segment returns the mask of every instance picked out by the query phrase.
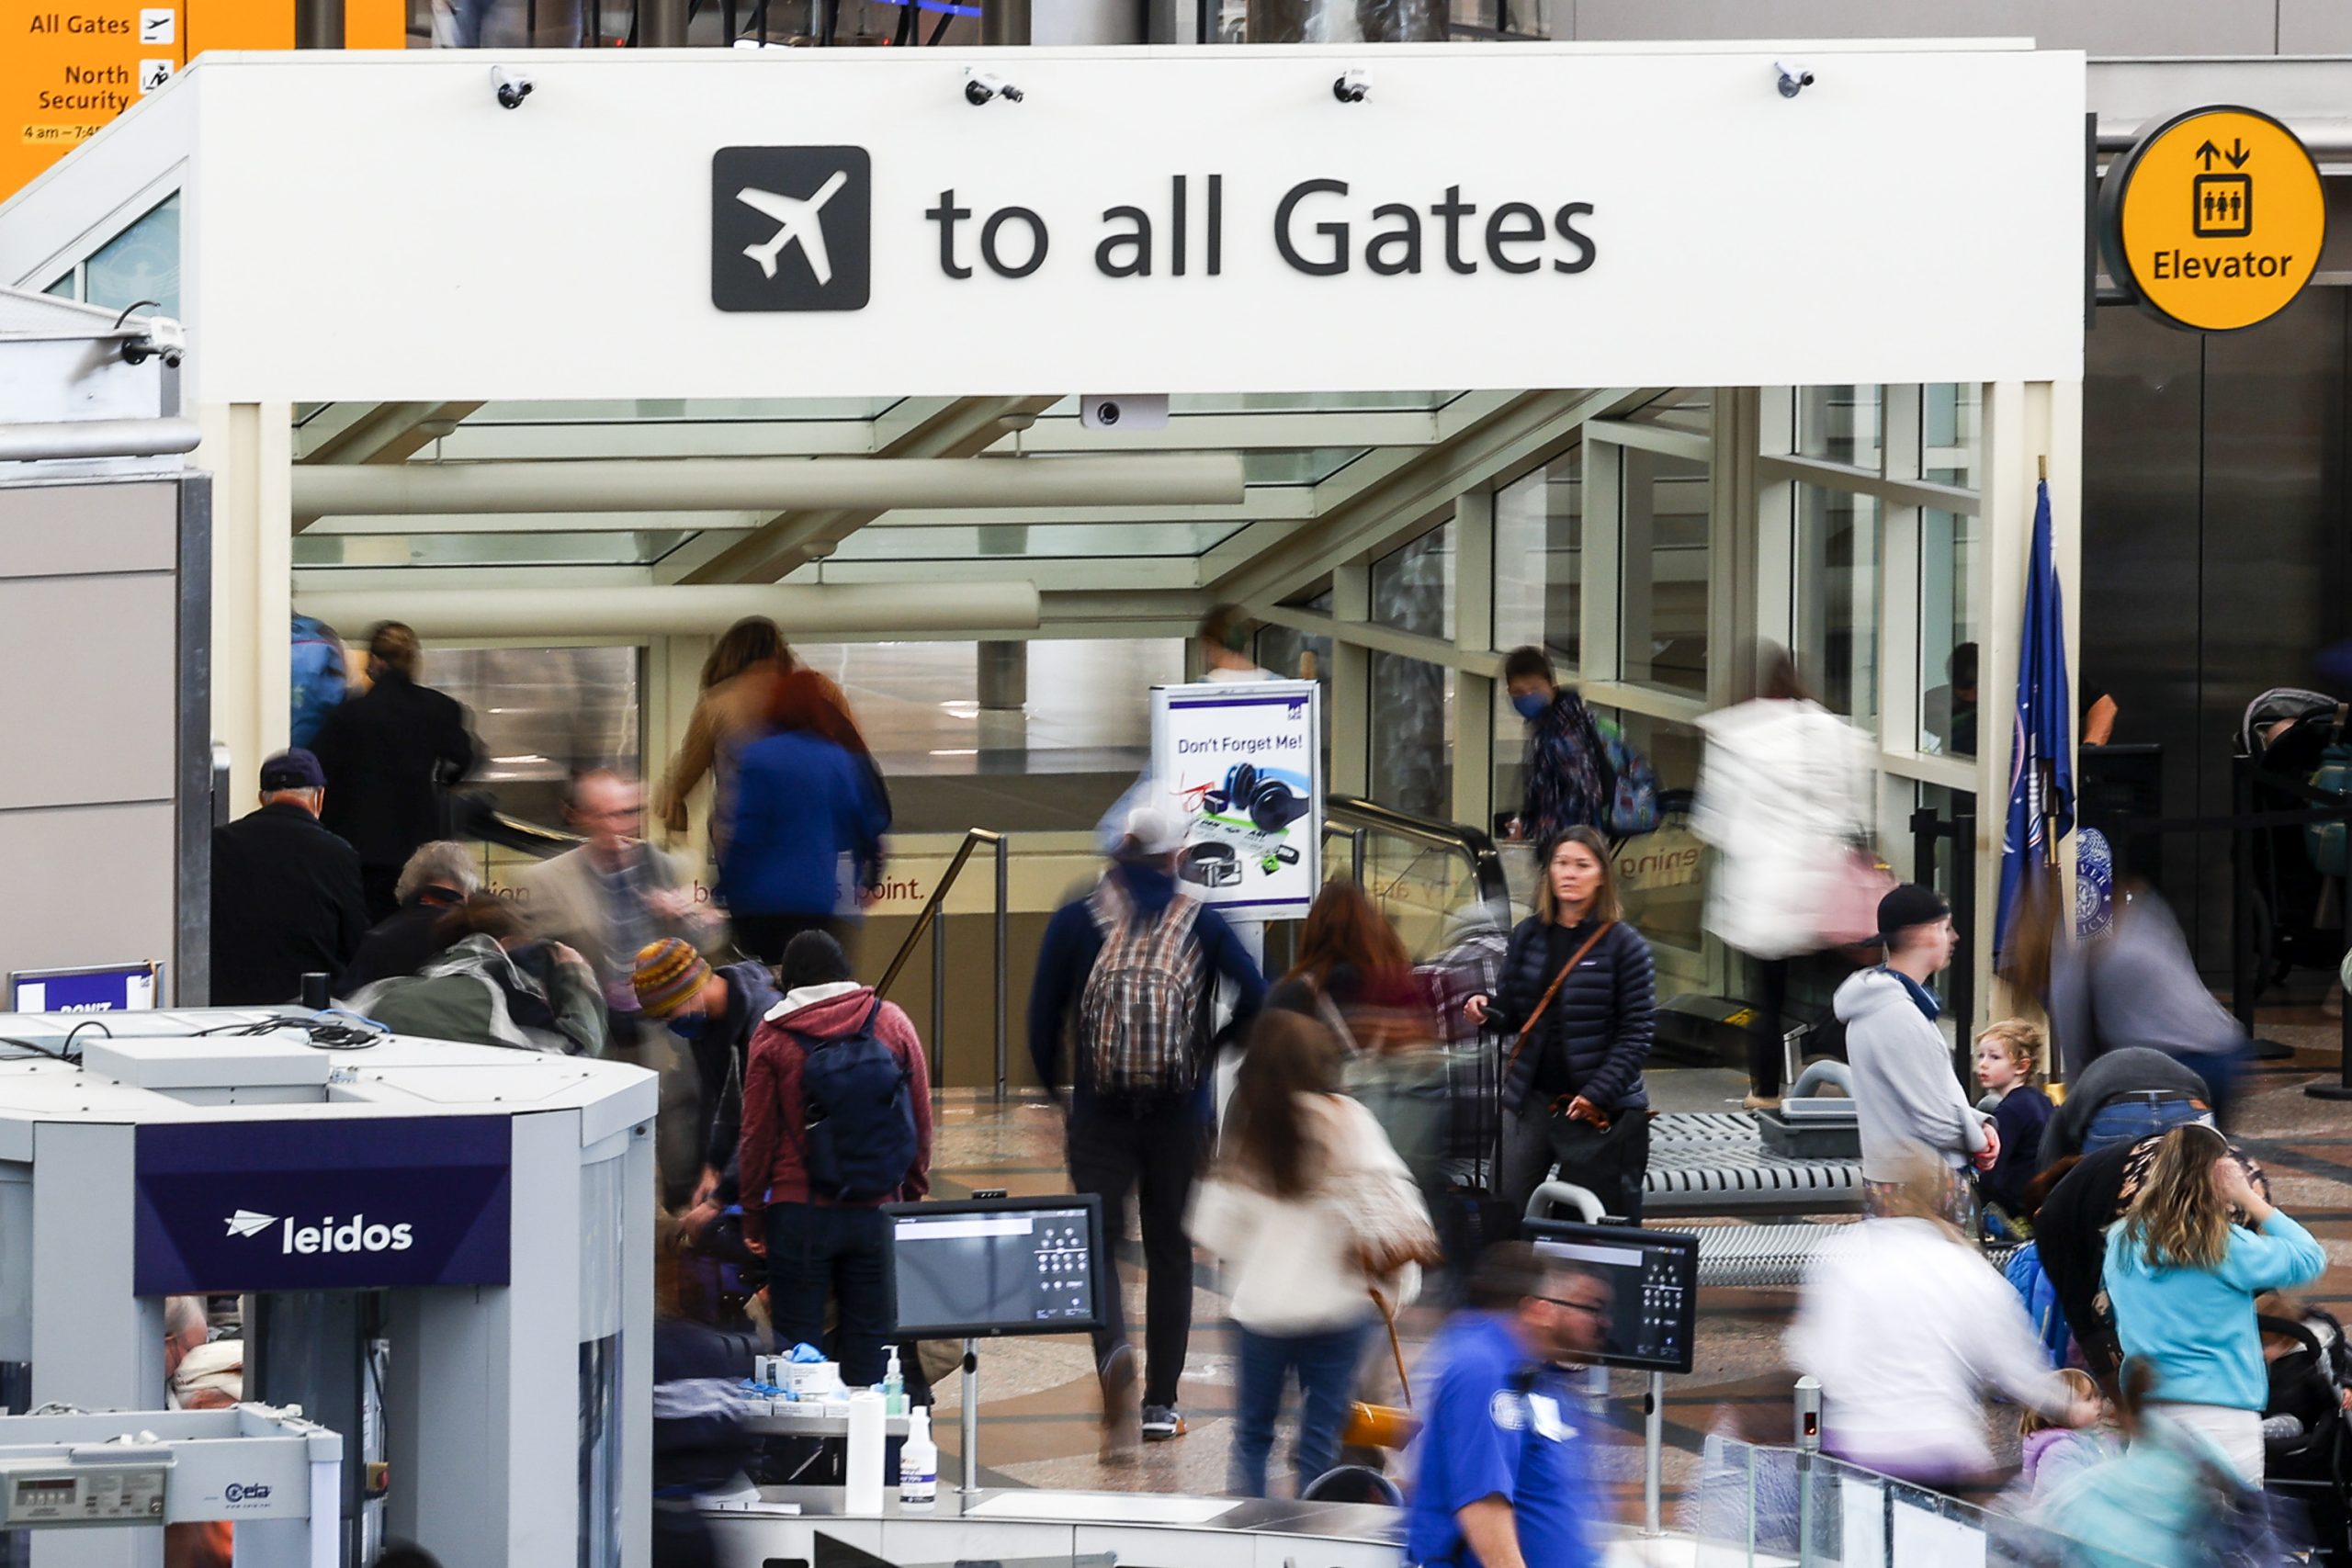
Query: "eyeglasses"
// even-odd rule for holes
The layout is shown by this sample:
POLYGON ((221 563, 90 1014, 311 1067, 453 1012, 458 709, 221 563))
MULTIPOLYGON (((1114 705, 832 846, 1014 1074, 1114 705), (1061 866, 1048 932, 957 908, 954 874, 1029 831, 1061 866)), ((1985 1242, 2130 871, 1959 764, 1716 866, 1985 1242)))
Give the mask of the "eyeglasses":
POLYGON ((1563 1298, 1541 1296, 1534 1298, 1554 1305, 1579 1312, 1597 1319, 1606 1319, 1611 1315, 1611 1308, 1608 1303, 1596 1304, 1563 1298))

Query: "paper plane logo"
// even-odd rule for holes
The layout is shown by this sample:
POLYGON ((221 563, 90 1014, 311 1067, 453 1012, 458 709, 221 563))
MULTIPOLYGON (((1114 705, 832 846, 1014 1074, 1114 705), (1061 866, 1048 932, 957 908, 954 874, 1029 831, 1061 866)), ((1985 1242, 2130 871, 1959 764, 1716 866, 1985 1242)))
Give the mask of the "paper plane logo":
POLYGON ((712 299, 717 309, 731 311, 861 310, 871 297, 871 164, 867 151, 854 146, 810 147, 732 147, 718 150, 713 158, 712 299))
POLYGON ((226 1220, 227 1235, 232 1237, 255 1235, 262 1233, 277 1223, 277 1216, 246 1210, 241 1208, 226 1220))

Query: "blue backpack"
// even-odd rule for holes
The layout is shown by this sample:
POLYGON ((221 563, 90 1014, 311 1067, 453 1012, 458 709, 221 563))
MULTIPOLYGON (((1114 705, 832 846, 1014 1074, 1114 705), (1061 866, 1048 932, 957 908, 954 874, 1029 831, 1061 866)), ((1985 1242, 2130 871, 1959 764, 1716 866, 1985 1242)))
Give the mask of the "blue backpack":
POLYGON ((311 747, 328 713, 344 700, 348 687, 342 647, 334 630, 317 618, 298 614, 291 617, 291 694, 290 744, 300 749, 311 747))
POLYGON ((807 1172, 810 1192, 842 1203, 891 1199, 906 1182, 919 1150, 907 1068, 894 1051, 873 1032, 881 1001, 877 996, 854 1032, 826 1042, 790 1030, 805 1054, 802 1076, 807 1172))
POLYGON ((1606 825, 1611 836, 1622 838, 1655 832, 1659 823, 1659 781, 1649 757, 1625 740, 1621 730, 1613 725, 1596 725, 1603 741, 1610 788, 1606 825))
POLYGON ((2052 1368, 2060 1368, 2066 1364, 2071 1340, 2070 1331, 2055 1292, 2040 1261, 2037 1244, 2028 1243, 2013 1254, 2003 1269, 2007 1280, 2018 1293, 2052 1368))

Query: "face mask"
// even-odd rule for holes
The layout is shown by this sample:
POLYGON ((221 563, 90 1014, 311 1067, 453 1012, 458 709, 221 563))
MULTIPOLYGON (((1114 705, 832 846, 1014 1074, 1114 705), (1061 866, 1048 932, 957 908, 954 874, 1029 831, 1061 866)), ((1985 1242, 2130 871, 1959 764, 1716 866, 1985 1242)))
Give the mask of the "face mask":
POLYGON ((670 1018, 667 1021, 668 1028, 680 1038, 690 1043, 698 1040, 704 1033, 708 1021, 706 1015, 699 1013, 680 1013, 670 1018))
POLYGON ((1531 692, 1519 694, 1511 698, 1511 705, 1521 718, 1531 722, 1540 717, 1550 705, 1550 699, 1539 693, 1531 692))

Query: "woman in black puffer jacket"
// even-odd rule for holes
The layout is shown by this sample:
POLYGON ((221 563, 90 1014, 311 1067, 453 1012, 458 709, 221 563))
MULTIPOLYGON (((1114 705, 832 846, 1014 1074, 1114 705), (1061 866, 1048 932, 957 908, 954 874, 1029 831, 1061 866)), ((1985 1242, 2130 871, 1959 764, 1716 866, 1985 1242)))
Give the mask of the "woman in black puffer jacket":
POLYGON ((1631 1206, 1625 1220, 1639 1223, 1638 1173, 1646 1169, 1648 1102, 1642 1069, 1654 1040, 1655 985, 1653 957, 1644 938, 1623 920, 1608 844, 1594 829, 1578 826, 1555 834, 1542 849, 1534 914, 1513 931, 1496 996, 1470 998, 1464 1013, 1503 1033, 1507 1063, 1498 1193, 1521 1212, 1553 1161, 1548 1126, 1555 1113, 1604 1126, 1631 1116, 1635 1196, 1629 1205, 1601 1193, 1611 1211, 1631 1206), (1543 999, 1566 964, 1581 953, 1574 970, 1544 1006, 1543 999), (1523 1041, 1518 1038, 1532 1016, 1536 1021, 1523 1041))

